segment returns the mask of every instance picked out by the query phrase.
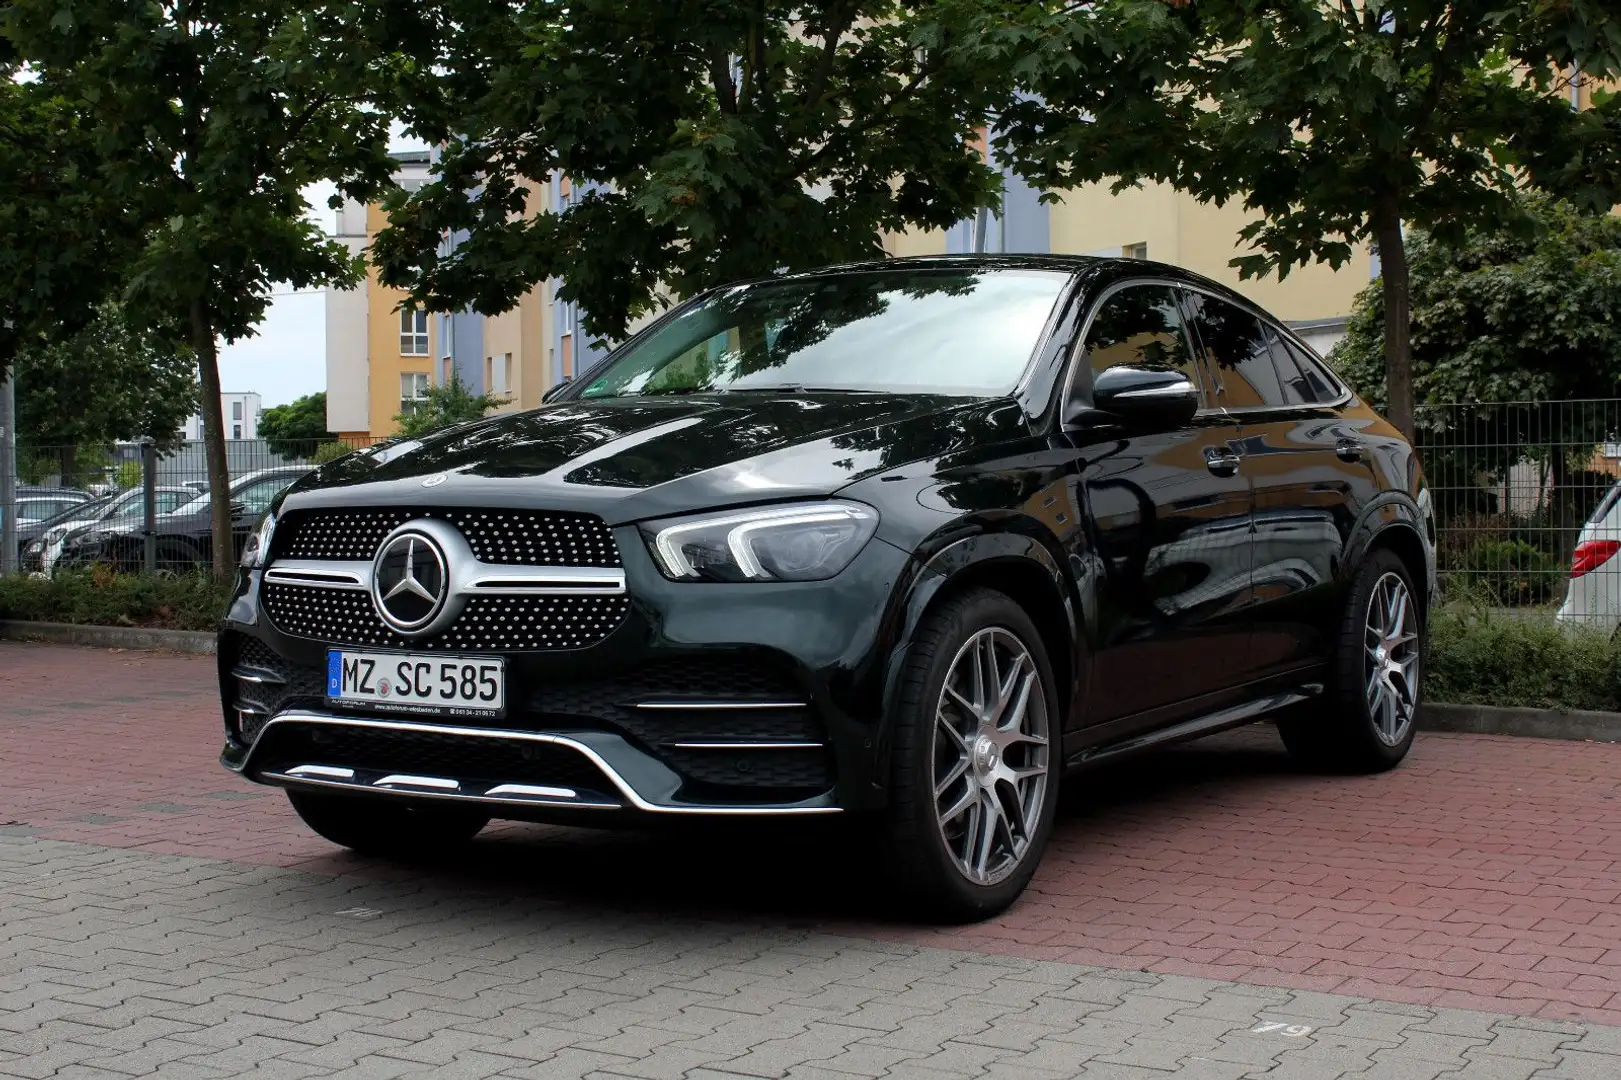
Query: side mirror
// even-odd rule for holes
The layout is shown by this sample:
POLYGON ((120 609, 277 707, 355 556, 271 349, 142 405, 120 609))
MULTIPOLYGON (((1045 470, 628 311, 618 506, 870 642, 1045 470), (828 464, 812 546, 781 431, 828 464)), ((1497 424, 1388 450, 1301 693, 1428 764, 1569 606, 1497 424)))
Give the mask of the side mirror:
POLYGON ((241 519, 247 515, 247 506, 242 503, 232 503, 230 509, 233 519, 241 519))
POLYGON ((1184 373, 1176 370, 1122 366, 1109 367, 1095 375, 1093 390, 1093 408, 1115 418, 1134 429, 1163 431, 1178 428, 1190 422, 1196 414, 1199 404, 1198 388, 1184 373))

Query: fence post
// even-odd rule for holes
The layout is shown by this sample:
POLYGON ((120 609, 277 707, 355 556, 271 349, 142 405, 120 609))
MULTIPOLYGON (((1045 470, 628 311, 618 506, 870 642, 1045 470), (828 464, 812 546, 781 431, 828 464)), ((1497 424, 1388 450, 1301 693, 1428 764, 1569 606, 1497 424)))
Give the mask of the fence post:
POLYGON ((18 520, 16 484, 14 374, 16 365, 14 359, 4 378, 0 378, 0 520, 0 565, 0 578, 16 572, 18 555, 18 520))
POLYGON ((143 532, 144 568, 148 574, 156 572, 156 493, 157 453, 151 438, 142 438, 141 443, 141 452, 143 471, 144 528, 143 532))

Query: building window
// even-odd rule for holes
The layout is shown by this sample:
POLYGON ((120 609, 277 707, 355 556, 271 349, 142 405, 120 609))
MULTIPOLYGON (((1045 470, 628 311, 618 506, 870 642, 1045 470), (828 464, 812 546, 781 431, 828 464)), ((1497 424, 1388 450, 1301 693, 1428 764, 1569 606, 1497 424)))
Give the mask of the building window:
POLYGON ((233 427, 232 440, 240 440, 242 437, 242 426, 236 423, 233 427))
POLYGON ((401 414, 408 414, 415 410, 419 402, 426 398, 430 383, 430 376, 428 372, 408 372, 401 374, 401 414))
POLYGON ((574 374, 573 367, 573 341, 572 334, 565 333, 560 339, 561 361, 561 376, 564 381, 570 380, 574 374))
POLYGON ((1125 245, 1122 249, 1122 255, 1124 258, 1146 260, 1148 257, 1148 246, 1146 242, 1133 243, 1135 244, 1125 245))
POLYGON ((429 356, 428 317, 426 312, 402 309, 400 313, 400 351, 403 356, 429 356))
POLYGON ((510 352, 497 357, 486 357, 485 376, 485 384, 487 392, 493 394, 511 394, 512 357, 510 352))
POLYGON ((243 403, 240 401, 234 401, 232 404, 232 419, 238 421, 244 419, 243 403))

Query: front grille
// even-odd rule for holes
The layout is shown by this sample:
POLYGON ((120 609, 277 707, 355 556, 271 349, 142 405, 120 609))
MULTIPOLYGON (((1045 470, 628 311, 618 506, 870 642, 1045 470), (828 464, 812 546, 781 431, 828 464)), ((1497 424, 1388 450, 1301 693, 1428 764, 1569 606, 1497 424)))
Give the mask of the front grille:
POLYGON ((348 510, 293 510, 277 525, 272 556, 276 558, 357 561, 370 561, 387 535, 408 521, 423 518, 444 519, 461 532, 478 560, 491 564, 613 568, 622 565, 617 545, 608 526, 597 516, 579 513, 535 510, 389 507, 348 510))
POLYGON ((278 629, 289 635, 333 644, 415 650, 458 650, 511 653, 586 648, 600 643, 623 623, 630 610, 629 596, 470 597, 462 613, 444 632, 425 638, 405 638, 387 629, 375 612, 369 592, 266 581, 260 588, 264 609, 278 629))
POLYGON ((269 728, 255 753, 254 766, 266 770, 284 769, 303 764, 317 764, 371 770, 446 777, 458 780, 552 785, 612 794, 617 789, 589 759, 569 747, 496 738, 330 725, 284 724, 269 728))

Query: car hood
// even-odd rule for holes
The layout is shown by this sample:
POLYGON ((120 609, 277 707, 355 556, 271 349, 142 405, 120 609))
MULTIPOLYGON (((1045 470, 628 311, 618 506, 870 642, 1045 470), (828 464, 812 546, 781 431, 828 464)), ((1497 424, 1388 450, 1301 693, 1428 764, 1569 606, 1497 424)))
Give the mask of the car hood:
POLYGON ((595 512, 613 524, 725 505, 826 495, 875 472, 951 453, 966 446, 1028 434, 1021 409, 1010 399, 969 399, 919 395, 805 393, 776 396, 733 394, 570 402, 481 421, 420 438, 398 440, 339 459, 292 487, 283 509, 356 504, 539 506, 595 512))

